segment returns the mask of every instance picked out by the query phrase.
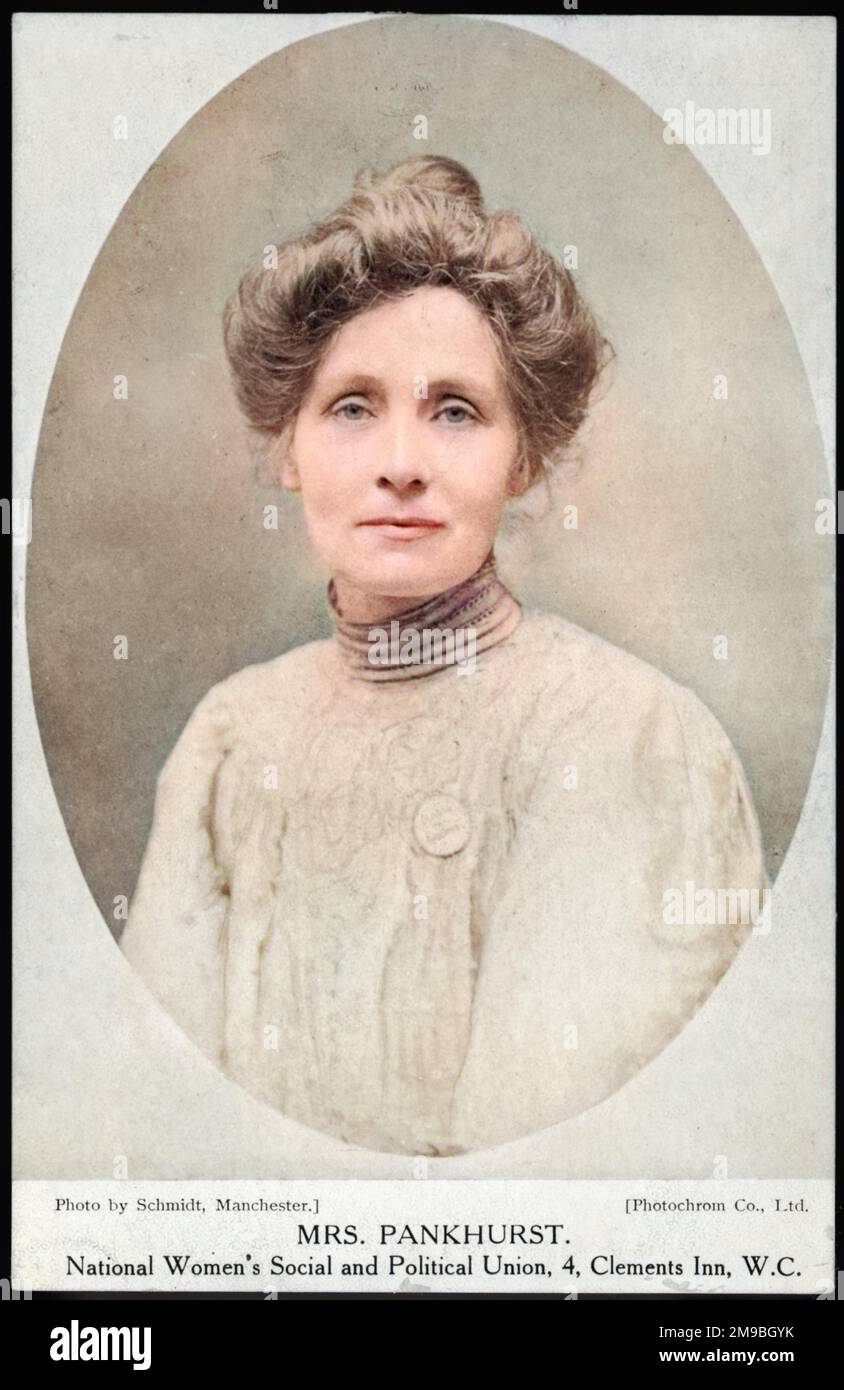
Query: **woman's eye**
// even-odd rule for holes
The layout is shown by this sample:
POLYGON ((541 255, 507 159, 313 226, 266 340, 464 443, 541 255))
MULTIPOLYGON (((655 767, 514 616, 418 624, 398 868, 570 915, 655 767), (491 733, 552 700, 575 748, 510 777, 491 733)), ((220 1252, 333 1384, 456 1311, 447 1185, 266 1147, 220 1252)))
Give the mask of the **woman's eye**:
POLYGON ((442 416, 446 419, 446 423, 451 424, 459 425, 475 418, 474 416, 465 405, 458 403, 452 403, 444 406, 438 414, 442 416))
POLYGON ((360 420, 368 413, 366 408, 361 402, 353 401, 348 401, 338 405, 332 413, 337 417, 343 418, 354 421, 360 420))
MULTIPOLYGON (((443 418, 448 425, 463 425, 476 418, 471 409, 461 402, 452 402, 441 407, 434 418, 443 418)), ((367 405, 360 401, 349 400, 337 404, 332 410, 332 414, 335 418, 339 418, 353 422, 361 421, 371 413, 367 405)))

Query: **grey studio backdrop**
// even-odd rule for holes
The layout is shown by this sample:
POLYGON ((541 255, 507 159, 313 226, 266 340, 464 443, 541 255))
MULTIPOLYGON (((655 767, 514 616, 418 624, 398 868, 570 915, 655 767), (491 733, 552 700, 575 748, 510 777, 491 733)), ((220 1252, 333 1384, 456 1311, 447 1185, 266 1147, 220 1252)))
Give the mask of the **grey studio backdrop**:
POLYGON ((80 866, 111 931, 120 932, 113 900, 131 895, 151 822, 156 775, 193 707, 210 686, 233 671, 330 632, 324 577, 310 559, 299 500, 260 480, 228 382, 221 337, 221 308, 245 268, 348 196, 355 170, 425 152, 452 155, 477 174, 489 208, 513 207, 552 251, 577 247, 577 276, 618 356, 584 438, 580 461, 508 523, 497 547, 502 576, 525 605, 548 608, 634 652, 696 691, 723 723, 749 771, 772 874, 780 864, 799 817, 819 735, 831 650, 831 548, 815 534, 816 502, 829 491, 811 397, 792 333, 773 286, 740 223, 689 150, 664 143, 661 119, 605 72, 551 42, 502 25, 450 17, 396 17, 335 30, 293 45, 264 60, 218 94, 172 140, 129 199, 91 271, 65 338, 46 406, 33 485, 33 535, 28 557, 27 622, 34 696, 47 762, 80 866), (280 507, 278 530, 263 527, 266 504, 280 507), (578 507, 578 529, 563 527, 565 504, 578 507), (115 637, 128 639, 128 660, 114 660, 115 637), (418 115, 428 119, 428 140, 413 138, 418 115), (128 381, 128 399, 113 398, 116 376, 128 381), (717 375, 727 378, 728 398, 714 398, 717 375), (727 660, 713 654, 717 637, 727 638, 727 660))

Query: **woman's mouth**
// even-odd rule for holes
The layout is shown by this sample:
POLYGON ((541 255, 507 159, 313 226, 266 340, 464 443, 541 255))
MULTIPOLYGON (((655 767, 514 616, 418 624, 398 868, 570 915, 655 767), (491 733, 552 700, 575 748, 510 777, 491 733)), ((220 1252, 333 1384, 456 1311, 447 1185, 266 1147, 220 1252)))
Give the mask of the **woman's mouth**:
POLYGON ((371 518, 358 524, 364 527, 371 528, 383 537, 406 542, 428 536, 445 527, 444 523, 435 519, 419 517, 388 517, 371 518))

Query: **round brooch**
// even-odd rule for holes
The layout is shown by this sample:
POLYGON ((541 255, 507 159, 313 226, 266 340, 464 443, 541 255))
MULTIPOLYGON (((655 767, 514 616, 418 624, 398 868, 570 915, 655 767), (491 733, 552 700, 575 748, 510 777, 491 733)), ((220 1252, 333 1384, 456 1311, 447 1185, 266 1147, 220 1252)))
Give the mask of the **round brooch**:
POLYGON ((448 857, 461 851, 468 842, 471 828, 468 813, 460 801, 449 795, 434 795, 423 800, 416 812, 413 823, 413 832, 418 843, 425 852, 437 857, 448 857))

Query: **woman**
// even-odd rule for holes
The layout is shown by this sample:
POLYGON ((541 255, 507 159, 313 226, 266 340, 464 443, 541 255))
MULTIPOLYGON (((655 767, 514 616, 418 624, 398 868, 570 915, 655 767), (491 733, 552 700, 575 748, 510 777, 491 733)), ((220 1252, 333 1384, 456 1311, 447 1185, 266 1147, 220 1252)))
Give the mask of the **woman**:
POLYGON ((224 336, 240 404, 249 423, 271 441, 282 485, 300 493, 311 540, 328 576, 335 635, 237 673, 213 688, 197 707, 159 777, 154 822, 122 946, 164 1005, 210 1058, 252 1093, 298 1121, 358 1145, 401 1153, 444 1156, 514 1138, 566 1119, 610 1095, 665 1046, 713 990, 752 927, 665 908, 701 888, 743 902, 766 886, 759 834, 744 774, 723 729, 694 695, 636 658, 551 613, 525 612, 496 576, 492 547, 505 503, 535 484, 572 443, 605 357, 605 345, 570 276, 511 213, 487 214, 476 180, 458 163, 434 156, 409 159, 384 176, 360 175, 352 198, 303 238, 280 247, 277 266, 247 275, 227 307, 224 336))

